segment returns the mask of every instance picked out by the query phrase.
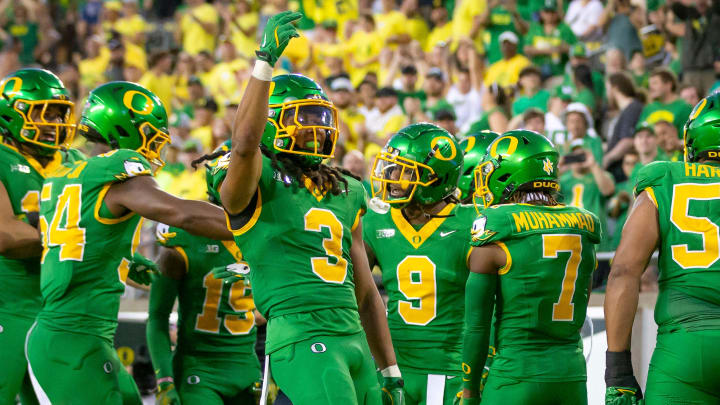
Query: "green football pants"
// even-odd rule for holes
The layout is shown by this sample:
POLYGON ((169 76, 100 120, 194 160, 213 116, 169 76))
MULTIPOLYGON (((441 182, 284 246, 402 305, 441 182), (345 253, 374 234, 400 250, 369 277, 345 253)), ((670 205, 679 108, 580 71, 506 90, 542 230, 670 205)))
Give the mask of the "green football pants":
POLYGON ((0 372, 0 405, 15 404, 16 397, 19 393, 22 405, 32 405, 38 403, 33 390, 28 370, 27 360, 25 356, 25 343, 28 331, 34 322, 32 318, 19 317, 4 313, 0 313, 0 359, 2 359, 2 372, 0 372))
POLYGON ((97 336, 52 330, 40 323, 36 323, 31 329, 27 343, 27 356, 36 393, 41 401, 65 405, 77 404, 142 405, 141 397, 132 377, 123 366, 110 342, 97 336))
POLYGON ((550 382, 530 382, 493 375, 492 368, 482 395, 482 405, 524 405, 528 404, 539 405, 583 405, 588 403, 586 381, 550 382))
POLYGON ((447 375, 420 373, 416 370, 401 367, 401 371, 404 382, 404 393, 405 405, 452 405, 455 397, 462 389, 462 378, 460 374, 456 375, 447 375))
POLYGON ((651 358, 645 396, 647 405, 686 404, 720 405, 720 331, 703 331, 689 332, 681 330, 669 333, 663 333, 658 335, 656 347, 651 358))
POLYGON ((227 404, 240 405, 254 405, 256 401, 252 390, 253 384, 261 379, 260 364, 254 352, 247 354, 229 354, 221 356, 214 354, 193 355, 176 353, 173 359, 175 382, 182 404, 196 404, 219 405, 227 404))
POLYGON ((364 332, 351 335, 333 336, 318 336, 286 346, 269 355, 271 374, 277 385, 289 398, 294 405, 382 405, 381 391, 377 379, 374 365, 364 332))

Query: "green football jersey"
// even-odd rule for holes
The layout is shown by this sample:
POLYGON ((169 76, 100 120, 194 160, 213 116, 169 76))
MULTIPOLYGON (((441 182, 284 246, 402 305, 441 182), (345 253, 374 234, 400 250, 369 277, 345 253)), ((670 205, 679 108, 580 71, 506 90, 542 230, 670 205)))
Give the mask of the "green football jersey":
POLYGON ((244 280, 229 284, 215 278, 211 271, 215 267, 224 266, 242 261, 242 254, 232 241, 220 241, 191 234, 181 229, 163 224, 158 224, 156 235, 159 244, 177 251, 184 259, 187 272, 178 283, 178 336, 177 351, 190 354, 211 353, 228 353, 232 354, 254 352, 256 332, 253 311, 254 307, 249 280, 244 280))
POLYGON ((104 197, 112 184, 137 176, 152 175, 150 165, 145 158, 135 151, 119 149, 65 166, 46 179, 40 194, 40 224, 43 236, 43 253, 41 261, 41 291, 44 304, 38 316, 38 321, 53 329, 95 335, 111 340, 116 329, 120 298, 124 290, 132 256, 140 241, 141 217, 131 212, 121 217, 114 217, 104 203, 104 197))
POLYGON ((646 122, 652 125, 659 121, 667 121, 674 124, 678 132, 678 136, 682 138, 684 124, 688 119, 693 107, 680 98, 678 98, 667 104, 656 101, 650 103, 645 106, 638 121, 639 123, 646 122))
POLYGON ((471 247, 468 232, 476 215, 474 206, 449 204, 435 217, 418 229, 409 223, 399 209, 392 209, 384 215, 370 210, 363 220, 363 239, 372 250, 382 271, 383 284, 388 294, 388 322, 399 365, 437 374, 460 374, 464 309, 465 286, 468 275, 467 258, 471 247))
MULTIPOLYGON (((607 228, 607 211, 606 207, 607 203, 607 199, 603 196, 598 187, 593 175, 589 173, 579 178, 574 176, 571 171, 563 173, 559 179, 560 187, 560 193, 563 197, 563 203, 572 206, 585 209, 596 215, 600 221, 601 228, 604 232, 607 228)), ((611 250, 610 246, 611 242, 608 238, 603 238, 599 247, 600 251, 611 250)))
POLYGON ((586 316, 591 276, 597 264, 594 245, 601 240, 601 229, 597 216, 583 209, 561 205, 550 207, 521 204, 505 204, 491 207, 483 211, 473 225, 473 246, 483 246, 494 243, 506 251, 507 263, 499 272, 495 311, 495 334, 497 354, 492 363, 492 373, 525 381, 578 381, 587 379, 580 332, 586 316))
POLYGON ((661 333, 680 328, 690 331, 720 329, 720 231, 720 163, 703 164, 678 162, 653 162, 642 168, 637 175, 636 194, 647 190, 657 207, 660 231, 659 258, 659 292, 655 310, 655 319, 661 333))
MULTIPOLYGON (((263 166, 257 192, 244 212, 237 215, 228 215, 228 224, 236 243, 250 267, 250 279, 257 308, 268 320, 266 350, 269 354, 287 345, 318 335, 349 334, 362 331, 354 291, 353 266, 350 256, 352 233, 366 210, 365 193, 361 183, 347 176, 348 188, 338 195, 320 194, 308 178, 303 185, 288 177, 284 177, 272 167, 270 159, 263 155, 263 166)), ((227 154, 217 165, 213 179, 216 190, 224 177, 229 159, 227 154)))
MULTIPOLYGON (((0 179, 6 190, 12 207, 13 213, 17 218, 27 222, 27 214, 31 212, 39 213, 39 202, 40 192, 44 178, 50 173, 60 167, 63 162, 71 162, 84 159, 83 155, 74 149, 56 152, 52 161, 43 167, 31 156, 22 153, 12 146, 8 144, 0 136, 0 160, 4 162, 0 167, 0 179)), ((12 314, 18 316, 34 318, 41 307, 40 282, 40 257, 21 259, 12 259, 0 255, 0 277, 3 281, 0 285, 0 313, 12 314)))

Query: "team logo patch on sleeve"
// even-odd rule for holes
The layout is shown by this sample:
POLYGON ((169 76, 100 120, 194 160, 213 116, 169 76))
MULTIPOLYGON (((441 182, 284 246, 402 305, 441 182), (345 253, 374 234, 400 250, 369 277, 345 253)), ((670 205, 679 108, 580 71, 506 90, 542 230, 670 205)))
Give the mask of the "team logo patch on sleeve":
POLYGON ((483 241, 488 239, 497 233, 486 229, 487 218, 485 216, 481 216, 474 221, 472 227, 471 231, 472 241, 483 241))
POLYGON ((124 167, 125 173, 119 174, 121 175, 116 175, 117 178, 122 179, 132 178, 137 176, 142 175, 150 174, 150 171, 144 167, 142 163, 129 160, 124 162, 124 167))

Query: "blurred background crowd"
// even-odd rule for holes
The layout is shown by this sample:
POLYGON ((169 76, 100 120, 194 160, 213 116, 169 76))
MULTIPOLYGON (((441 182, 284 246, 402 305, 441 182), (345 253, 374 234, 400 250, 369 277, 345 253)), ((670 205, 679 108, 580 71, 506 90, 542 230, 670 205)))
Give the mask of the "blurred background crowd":
POLYGON ((389 136, 408 123, 427 121, 440 125, 460 139, 472 132, 491 130, 499 133, 524 127, 544 134, 553 141, 561 153, 561 194, 566 204, 579 205, 594 212, 605 222, 607 236, 600 250, 612 252, 619 242, 620 231, 632 199, 633 176, 641 166, 656 160, 682 160, 682 128, 698 99, 720 88, 720 2, 708 0, 221 0, 201 0, 0 0, 0 74, 4 75, 23 66, 41 66, 56 72, 71 90, 80 111, 86 93, 99 84, 117 79, 138 82, 159 95, 169 112, 173 142, 166 165, 157 176, 162 188, 185 198, 205 198, 204 172, 191 169, 190 162, 229 138, 236 108, 248 79, 259 34, 270 15, 289 8, 302 12, 302 36, 291 41, 276 71, 304 73, 322 84, 339 111, 341 139, 335 163, 366 179, 371 160, 389 136))

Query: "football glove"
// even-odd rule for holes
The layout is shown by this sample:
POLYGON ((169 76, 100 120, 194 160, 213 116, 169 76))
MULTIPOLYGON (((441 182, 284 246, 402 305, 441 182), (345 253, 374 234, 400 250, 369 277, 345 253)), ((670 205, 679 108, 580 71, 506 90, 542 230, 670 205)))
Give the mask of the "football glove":
POLYGON ((641 397, 641 393, 634 388, 622 387, 607 387, 605 397, 605 405, 640 405, 644 404, 644 400, 641 397), (640 393, 640 397, 636 396, 640 393))
POLYGON ((137 252, 133 256, 129 268, 128 277, 132 280, 139 284, 146 285, 151 284, 151 276, 153 273, 157 273, 158 269, 155 263, 137 252))
POLYGON ((643 395, 639 385, 633 373, 630 351, 616 352, 606 351, 606 364, 605 377, 606 387, 605 404, 620 405, 642 404, 643 395))
POLYGON ((290 11, 284 11, 269 18, 263 32, 261 47, 256 52, 258 59, 266 62, 273 67, 281 55, 291 39, 300 36, 292 23, 302 17, 302 13, 290 11))
POLYGON ((250 270, 249 265, 245 262, 238 262, 226 266, 222 266, 216 267, 211 270, 215 278, 223 280, 226 283, 233 283, 238 281, 242 281, 246 280, 246 277, 250 270))
POLYGON ((404 383, 402 377, 383 377, 382 394, 383 392, 383 405, 404 405, 403 389, 404 383))
POLYGON ((179 396, 175 388, 174 383, 169 382, 167 383, 161 383, 159 386, 159 390, 156 396, 156 405, 179 405, 181 404, 179 396))

